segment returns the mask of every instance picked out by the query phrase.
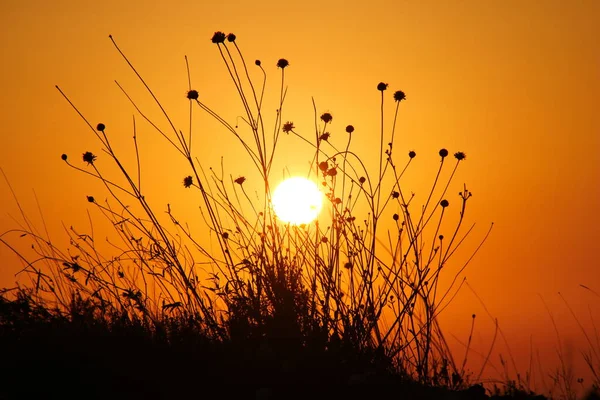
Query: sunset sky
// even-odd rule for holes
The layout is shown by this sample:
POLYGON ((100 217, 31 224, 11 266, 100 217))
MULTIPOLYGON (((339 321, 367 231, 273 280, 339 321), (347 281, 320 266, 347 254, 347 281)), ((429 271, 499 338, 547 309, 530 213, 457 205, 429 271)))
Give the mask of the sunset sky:
MULTIPOLYGON (((531 344, 549 370, 555 368, 557 339, 544 301, 555 319, 565 348, 570 347, 578 375, 587 376, 579 353, 590 348, 558 292, 562 294, 586 329, 591 329, 591 320, 600 325, 600 296, 581 287, 581 283, 600 294, 600 264, 598 257, 600 222, 600 2, 593 0, 418 1, 414 0, 382 1, 169 1, 3 0, 0 4, 0 164, 27 214, 41 228, 36 196, 54 244, 68 246, 61 224, 89 229, 87 212, 99 219, 85 197, 99 192, 99 186, 65 165, 60 158, 62 152, 78 163, 83 152, 92 151, 101 157, 100 144, 54 86, 59 85, 92 123, 105 122, 121 153, 131 153, 132 117, 136 112, 114 83, 116 78, 154 118, 161 119, 156 107, 107 37, 112 35, 182 129, 187 129, 187 79, 184 56, 189 58, 193 85, 204 101, 234 125, 242 110, 215 45, 209 41, 214 31, 234 32, 249 64, 260 58, 269 77, 267 92, 277 95, 279 74, 275 62, 283 57, 291 61, 286 73, 288 95, 283 117, 309 136, 314 123, 311 98, 315 99, 317 111, 333 113, 332 140, 342 137, 346 124, 355 125, 355 148, 367 152, 366 160, 375 160, 378 144, 380 81, 389 83, 387 116, 391 116, 393 91, 403 89, 408 99, 401 104, 395 150, 400 158, 410 150, 418 152, 407 182, 422 200, 439 164, 438 149, 467 153, 450 191, 449 201, 460 202, 455 195, 465 182, 473 194, 466 216, 469 223, 476 222, 471 249, 494 222, 492 234, 465 272, 467 281, 499 323, 522 374, 528 369, 531 344)), ((182 186, 182 163, 169 161, 174 155, 138 115, 138 131, 147 162, 148 194, 161 209, 188 194, 182 186)), ((466 342, 473 312, 478 315, 473 342, 476 349, 485 354, 493 336, 492 321, 469 287, 464 288, 442 317, 460 361, 464 352, 452 335, 466 342)), ((219 167, 222 155, 226 172, 235 176, 247 174, 240 145, 213 121, 197 112, 197 155, 205 166, 219 167)), ((313 153, 284 134, 278 166, 297 173, 305 171, 313 153)), ((0 177, 0 233, 16 227, 20 215, 4 178, 0 177)), ((15 286, 15 274, 22 266, 7 247, 0 247, 0 287, 15 286)), ((495 348, 507 358, 504 341, 499 338, 495 348)), ((273 121, 275 104, 265 110, 273 121)))

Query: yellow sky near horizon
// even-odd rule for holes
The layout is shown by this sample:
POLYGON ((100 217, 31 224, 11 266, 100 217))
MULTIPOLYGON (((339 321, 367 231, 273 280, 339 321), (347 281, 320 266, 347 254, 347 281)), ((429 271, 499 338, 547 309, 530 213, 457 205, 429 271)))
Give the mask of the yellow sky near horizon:
MULTIPOLYGON (((55 243, 65 242, 60 223, 88 228, 86 196, 97 189, 87 178, 67 168, 59 158, 63 152, 78 161, 81 153, 90 150, 100 155, 99 143, 53 86, 59 84, 93 124, 104 121, 122 152, 131 152, 131 107, 114 83, 116 78, 150 110, 154 106, 107 37, 111 33, 182 128, 187 126, 185 54, 189 57, 193 83, 202 98, 233 124, 242 111, 218 54, 210 39, 215 30, 234 31, 249 63, 260 58, 270 76, 269 89, 278 90, 276 60, 285 56, 291 64, 286 73, 288 92, 285 119, 293 120, 299 131, 311 133, 313 96, 319 112, 329 111, 335 116, 331 131, 340 138, 347 123, 356 126, 356 148, 374 153, 378 144, 379 93, 375 88, 380 80, 391 84, 387 94, 403 89, 408 99, 401 104, 396 154, 417 151, 410 182, 422 193, 436 172, 439 148, 466 152, 467 158, 454 182, 449 199, 465 184, 473 192, 466 218, 476 224, 474 243, 484 235, 491 221, 495 224, 490 238, 466 271, 467 280, 499 322, 523 368, 528 365, 530 340, 548 360, 555 359, 556 340, 543 299, 558 322, 562 338, 578 349, 588 348, 577 325, 557 292, 562 294, 588 328, 591 316, 600 321, 599 297, 579 286, 583 284, 600 294, 600 263, 596 254, 600 228, 600 52, 600 1, 410 1, 244 1, 210 2, 80 1, 6 0, 0 3, 0 165, 28 213, 39 224, 36 196, 55 243)), ((198 151, 204 164, 217 167, 223 155, 226 170, 235 176, 246 173, 236 161, 243 154, 236 142, 200 113, 198 151)), ((146 173, 162 185, 148 189, 160 202, 186 195, 181 183, 180 164, 164 165, 171 153, 148 133, 144 156, 151 165, 146 173)), ((474 295, 466 287, 449 308, 446 323, 465 342, 473 312, 482 317, 473 342, 484 352, 494 330, 474 295)), ((310 159, 290 137, 282 136, 282 150, 289 152, 277 162, 293 171, 305 171, 310 159)), ((0 233, 15 227, 18 210, 2 177, 0 187, 0 233)), ((12 263, 0 265, 0 287, 14 286, 14 274, 19 268, 9 250, 0 246, 0 257, 12 263)), ((141 137, 151 130, 138 118, 141 137)))

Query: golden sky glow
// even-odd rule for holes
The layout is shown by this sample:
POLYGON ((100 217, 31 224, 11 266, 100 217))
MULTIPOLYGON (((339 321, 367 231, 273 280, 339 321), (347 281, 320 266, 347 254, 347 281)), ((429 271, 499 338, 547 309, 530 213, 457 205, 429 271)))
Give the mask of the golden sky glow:
MULTIPOLYGON (((68 245, 60 224, 89 229, 87 196, 96 193, 100 186, 65 166, 59 157, 64 152, 77 161, 86 150, 100 154, 98 142, 53 86, 59 84, 92 123, 105 122, 121 154, 131 154, 133 108, 116 86, 115 79, 136 96, 142 109, 157 109, 107 38, 111 33, 181 127, 186 127, 187 115, 185 55, 189 58, 193 85, 203 99, 233 125, 243 111, 210 36, 218 30, 235 32, 249 63, 259 58, 270 75, 269 87, 277 96, 277 60, 283 56, 291 62, 286 74, 288 89, 284 119, 293 120, 298 132, 312 133, 313 121, 312 96, 319 112, 333 113, 332 138, 342 145, 345 125, 356 126, 352 145, 366 153, 367 162, 376 160, 380 94, 375 88, 380 80, 390 84, 388 93, 403 89, 408 99, 401 103, 395 149, 400 154, 418 152, 405 184, 419 196, 424 196, 439 164, 439 148, 468 154, 455 179, 449 200, 466 184, 473 194, 466 218, 477 223, 469 249, 479 241, 493 221, 494 233, 466 270, 467 284, 441 319, 463 343, 467 338, 473 312, 478 315, 473 344, 484 355, 493 336, 493 323, 469 287, 480 296, 490 313, 497 318, 520 368, 527 369, 531 342, 549 366, 556 361, 556 339, 543 299, 557 320, 562 339, 573 347, 573 363, 581 366, 579 351, 588 347, 558 292, 562 294, 587 328, 592 315, 600 324, 599 298, 579 285, 583 284, 600 294, 600 265, 597 252, 600 229, 600 2, 596 1, 372 1, 170 1, 29 1, 7 0, 0 2, 0 164, 32 221, 41 227, 36 196, 53 242, 68 245)), ((181 183, 181 164, 140 118, 138 132, 148 175, 159 185, 148 183, 148 195, 161 205, 188 195, 181 183)), ((222 155, 227 175, 248 175, 240 145, 207 116, 197 113, 197 154, 204 164, 219 169, 222 155)), ((276 167, 288 174, 306 174, 312 154, 290 135, 283 134, 276 167)), ((17 226, 18 209, 2 177, 0 184, 0 233, 17 226)), ((15 273, 21 268, 9 250, 0 246, 0 286, 14 286, 15 273)), ((267 112, 275 111, 274 97, 267 97, 267 112)), ((450 335, 449 340, 462 354, 462 346, 450 335)), ((507 357, 503 342, 496 345, 507 357)), ((102 224, 94 222, 99 237, 102 224)))

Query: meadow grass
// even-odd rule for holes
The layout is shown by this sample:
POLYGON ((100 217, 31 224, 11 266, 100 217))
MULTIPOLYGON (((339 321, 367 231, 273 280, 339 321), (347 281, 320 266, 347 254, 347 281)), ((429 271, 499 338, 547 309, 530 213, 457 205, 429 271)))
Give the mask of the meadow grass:
MULTIPOLYGON (((485 396, 479 378, 465 369, 470 341, 463 360, 454 359, 437 318, 462 286, 463 272, 490 233, 492 226, 464 261, 453 258, 473 228, 464 218, 472 194, 464 184, 456 199, 452 180, 466 158, 462 151, 439 150, 439 166, 428 193, 419 204, 402 179, 417 153, 397 154, 394 146, 398 111, 407 97, 400 89, 391 94, 383 81, 372 88, 381 93, 377 165, 367 166, 362 155, 352 147, 353 125, 345 126, 346 144, 338 149, 331 140, 333 113, 319 113, 314 102, 314 133, 299 132, 292 121, 284 119, 288 60, 277 60, 277 110, 271 124, 263 111, 268 72, 259 61, 247 63, 234 35, 216 32, 212 39, 232 82, 244 113, 239 127, 224 119, 193 89, 188 66, 188 130, 181 130, 113 38, 114 46, 155 102, 168 129, 164 129, 118 84, 139 117, 155 130, 187 166, 178 179, 197 195, 200 216, 208 231, 199 237, 169 204, 159 211, 146 199, 135 124, 133 135, 135 167, 128 169, 111 144, 110 128, 102 123, 92 124, 57 85, 58 89, 99 141, 102 153, 86 151, 78 161, 62 154, 66 165, 104 184, 108 200, 101 202, 91 195, 87 199, 114 229, 110 242, 114 252, 101 251, 94 237, 72 227, 65 230, 72 246, 63 251, 31 224, 22 209, 23 226, 0 236, 0 241, 22 256, 31 284, 0 294, 0 327, 4 349, 21 368, 28 369, 36 356, 54 360, 73 375, 67 380, 100 394, 129 393, 130 397, 171 398, 216 389, 228 390, 230 384, 244 384, 256 391, 281 385, 376 383, 395 383, 416 396, 445 397, 438 389, 457 391, 473 399, 485 396), (274 213, 271 201, 274 180, 273 163, 282 132, 311 147, 309 176, 323 186, 326 212, 314 222, 297 226, 281 222, 274 213), (250 187, 246 176, 232 177, 204 167, 194 153, 200 139, 191 131, 197 109, 213 118, 246 150, 248 166, 260 177, 258 187, 250 187), (33 258, 20 254, 7 238, 15 234, 31 241, 37 257, 33 258), (457 207, 461 217, 449 229, 447 211, 457 207), (106 162, 113 162, 118 176, 105 176, 106 162), (396 105, 391 118, 385 112, 388 101, 396 105), (96 381, 103 373, 107 383, 104 387, 96 381), (416 393, 413 385, 433 391, 416 393), (263 79, 252 80, 256 70, 263 79)), ((513 397, 532 395, 520 385, 508 382, 504 391, 513 397)), ((49 386, 58 377, 36 369, 49 386)), ((145 175, 144 184, 161 185, 145 175)))

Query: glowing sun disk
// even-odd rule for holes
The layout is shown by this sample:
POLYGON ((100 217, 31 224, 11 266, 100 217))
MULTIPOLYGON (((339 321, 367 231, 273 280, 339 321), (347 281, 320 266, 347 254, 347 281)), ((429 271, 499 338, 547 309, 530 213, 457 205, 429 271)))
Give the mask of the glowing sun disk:
POLYGON ((306 224, 312 222, 318 215, 322 206, 322 194, 315 183, 307 179, 299 177, 293 177, 285 180, 273 191, 272 202, 275 213, 280 220, 284 222, 296 225, 306 224))

